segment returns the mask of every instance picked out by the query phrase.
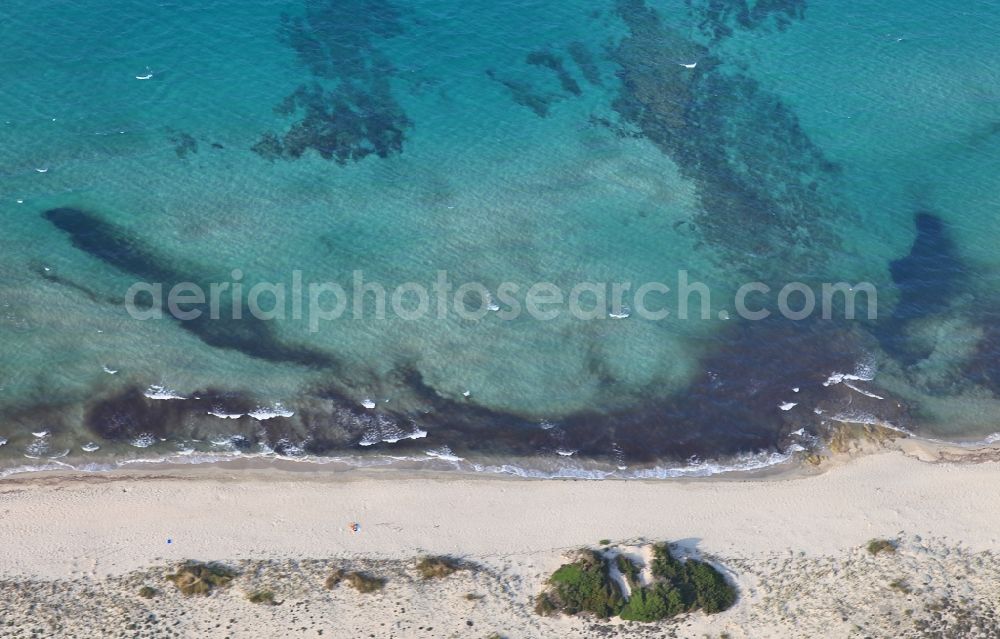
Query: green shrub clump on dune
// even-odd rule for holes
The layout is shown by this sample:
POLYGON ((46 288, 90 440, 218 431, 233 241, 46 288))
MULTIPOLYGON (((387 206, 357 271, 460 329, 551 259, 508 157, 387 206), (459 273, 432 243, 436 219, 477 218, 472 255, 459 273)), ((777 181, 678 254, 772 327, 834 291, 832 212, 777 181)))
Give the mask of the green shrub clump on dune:
POLYGON ((656 544, 654 548, 654 558, 652 569, 654 578, 668 582, 681 592, 684 603, 689 610, 700 609, 709 614, 726 610, 736 602, 736 590, 727 582, 722 574, 708 563, 693 559, 682 562, 673 557, 667 544, 656 544))
POLYGON ((651 568, 652 582, 644 587, 640 585, 639 566, 623 555, 619 555, 614 559, 616 567, 628 584, 631 592, 627 597, 611 577, 611 561, 601 553, 590 550, 581 551, 576 560, 559 568, 552 576, 545 591, 540 594, 536 602, 536 612, 544 615, 556 613, 573 614, 589 613, 602 618, 618 616, 626 620, 650 622, 669 618, 682 613, 700 610, 710 614, 722 611, 732 606, 736 599, 736 591, 715 568, 705 562, 694 559, 681 561, 672 556, 667 544, 658 544, 653 547, 654 557, 651 568))
POLYGON ((620 612, 623 602, 620 591, 610 578, 608 563, 601 554, 591 550, 583 550, 575 562, 561 566, 549 579, 550 589, 539 596, 535 609, 541 614, 559 611, 568 614, 591 613, 601 618, 606 618, 616 615, 620 612))

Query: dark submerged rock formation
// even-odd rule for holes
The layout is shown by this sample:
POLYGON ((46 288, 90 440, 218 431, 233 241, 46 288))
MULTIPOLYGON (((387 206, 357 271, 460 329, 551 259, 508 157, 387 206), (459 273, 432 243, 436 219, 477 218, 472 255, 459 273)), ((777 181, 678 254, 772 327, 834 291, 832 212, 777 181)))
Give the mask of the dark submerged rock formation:
POLYGON ((193 136, 185 132, 175 131, 171 129, 168 132, 168 139, 174 146, 177 157, 184 160, 190 154, 196 154, 198 151, 198 142, 193 136))
MULTIPOLYGON (((525 63, 530 66, 546 69, 552 72, 559 85, 558 91, 535 87, 522 79, 505 76, 492 69, 487 69, 486 73, 489 78, 503 85, 515 103, 530 109, 538 116, 544 118, 549 114, 551 105, 568 97, 580 97, 583 91, 580 85, 566 67, 561 56, 547 50, 540 50, 527 53, 525 63)), ((580 68, 586 80, 592 84, 599 85, 601 81, 599 71, 589 52, 582 43, 577 42, 570 45, 568 51, 580 68)))
POLYGON ((373 155, 384 158, 401 152, 406 129, 411 123, 392 100, 386 99, 389 94, 388 80, 380 78, 364 91, 349 87, 327 92, 319 83, 301 86, 275 110, 281 115, 301 115, 280 139, 275 134, 267 134, 254 146, 254 150, 268 159, 279 157, 297 159, 311 149, 327 160, 333 160, 342 165, 373 155))
MULTIPOLYGON (((162 284, 165 295, 174 285, 184 282, 201 282, 204 290, 208 291, 207 278, 199 277, 193 268, 179 268, 122 228, 112 224, 89 212, 72 208, 59 208, 46 211, 43 216, 55 226, 67 234, 76 248, 120 271, 140 278, 146 282, 162 284)), ((178 321, 179 326, 193 334, 208 346, 238 351, 248 356, 276 363, 289 363, 318 368, 336 367, 336 361, 331 355, 308 347, 288 344, 281 341, 272 324, 255 318, 250 312, 245 300, 239 300, 243 310, 241 319, 235 319, 232 313, 220 313, 219 319, 211 319, 209 303, 190 305, 192 310, 202 310, 200 317, 186 321, 178 321)), ((225 300, 220 306, 224 309, 232 309, 232 300, 225 300)))
POLYGON ((805 0, 757 0, 753 3, 746 0, 687 0, 686 4, 691 12, 698 20, 698 28, 710 41, 718 41, 732 36, 737 29, 754 30, 762 28, 771 28, 781 32, 795 22, 804 18, 806 6, 805 0))
POLYGON ((251 149, 268 160, 301 158, 310 148, 325 159, 344 164, 374 155, 385 158, 402 152, 406 131, 412 124, 393 95, 389 81, 395 70, 378 48, 378 40, 399 35, 402 31, 399 13, 387 0, 305 0, 304 15, 284 17, 279 37, 292 48, 314 77, 312 82, 302 84, 275 109, 277 114, 294 118, 288 130, 282 133, 266 132, 251 149))
POLYGON ((586 81, 595 86, 603 86, 603 81, 598 66, 592 54, 584 43, 578 41, 572 43, 567 47, 567 51, 579 69, 586 81))
POLYGON ((929 212, 918 212, 915 217, 916 237, 908 255, 890 263, 890 273, 899 293, 899 299, 894 309, 892 317, 895 321, 903 322, 946 310, 962 276, 964 269, 941 218, 929 212))
POLYGON ((834 210, 820 188, 824 177, 838 170, 808 138, 795 115, 777 97, 764 90, 754 79, 714 56, 707 48, 683 37, 663 25, 656 12, 641 0, 619 0, 616 7, 630 32, 610 54, 620 67, 621 91, 613 105, 622 120, 634 126, 677 163, 683 176, 696 184, 701 210, 693 220, 703 240, 714 248, 729 268, 742 268, 743 274, 767 281, 787 281, 793 267, 799 272, 821 272, 826 255, 840 245, 834 224, 843 224, 852 217, 843 210, 834 210))
POLYGON ((981 324, 984 334, 978 345, 966 372, 970 380, 987 388, 996 396, 1000 398, 1000 311, 992 310, 985 313, 981 324))
POLYGON ((876 332, 884 349, 905 364, 912 364, 929 356, 934 345, 911 339, 909 332, 910 325, 914 322, 947 312, 962 286, 964 268, 941 218, 931 213, 922 211, 915 215, 916 236, 909 254, 890 263, 890 273, 899 296, 891 317, 878 325, 876 332))
POLYGON ((571 95, 578 96, 582 94, 579 84, 575 80, 564 67, 562 59, 558 56, 548 51, 536 51, 529 53, 526 57, 526 62, 531 65, 546 68, 552 71, 557 77, 563 90, 571 95))
POLYGON ((530 109, 540 118, 547 117, 551 103, 556 100, 554 96, 537 94, 531 85, 522 81, 501 77, 494 69, 488 69, 486 73, 488 77, 504 86, 515 103, 530 109))

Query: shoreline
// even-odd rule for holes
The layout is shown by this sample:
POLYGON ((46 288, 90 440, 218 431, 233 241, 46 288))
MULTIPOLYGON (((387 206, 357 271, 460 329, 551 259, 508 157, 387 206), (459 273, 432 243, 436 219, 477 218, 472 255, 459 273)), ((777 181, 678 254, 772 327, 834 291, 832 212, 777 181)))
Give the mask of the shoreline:
POLYGON ((472 462, 462 458, 445 458, 430 456, 423 458, 388 455, 319 458, 229 453, 205 454, 202 460, 179 455, 164 459, 133 459, 114 462, 113 466, 91 462, 75 465, 55 459, 44 460, 45 469, 23 465, 0 467, 0 488, 6 483, 57 477, 76 478, 186 474, 204 471, 252 473, 272 471, 303 475, 315 474, 336 477, 359 474, 389 474, 399 477, 475 478, 544 481, 647 481, 651 482, 704 481, 763 481, 815 476, 868 455, 897 451, 924 462, 976 463, 1000 460, 1000 440, 952 441, 914 435, 904 431, 875 426, 876 431, 866 431, 864 425, 855 425, 861 428, 841 442, 842 451, 832 452, 828 444, 821 452, 803 451, 773 452, 770 459, 785 458, 756 465, 766 454, 749 455, 754 467, 744 468, 716 464, 722 460, 709 460, 707 464, 719 470, 708 470, 692 465, 660 465, 611 471, 597 464, 551 469, 534 468, 517 458, 492 464, 486 461, 472 462))

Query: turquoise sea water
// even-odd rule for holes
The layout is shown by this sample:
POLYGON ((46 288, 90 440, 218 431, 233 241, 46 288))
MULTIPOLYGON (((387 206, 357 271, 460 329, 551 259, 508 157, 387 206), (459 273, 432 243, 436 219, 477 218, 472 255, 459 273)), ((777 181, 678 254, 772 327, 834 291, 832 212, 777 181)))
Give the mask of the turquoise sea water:
POLYGON ((981 440, 997 429, 1000 208, 1000 7, 984 2, 887 2, 849 8, 805 1, 539 2, 324 0, 213 2, 59 2, 8 0, 1 9, 0 99, 0 437, 5 464, 102 463, 135 458, 273 451, 286 455, 440 457, 549 469, 571 465, 629 469, 737 456, 746 464, 765 463, 842 421, 880 422, 935 436, 981 440), (229 282, 237 268, 246 282, 334 281, 350 289, 354 270, 391 290, 407 281, 429 285, 443 269, 453 283, 554 283, 568 291, 577 282, 675 282, 680 269, 712 288, 711 319, 647 321, 637 316, 594 320, 448 317, 339 319, 311 332, 308 321, 199 323, 131 319, 121 302, 135 281, 229 282), (878 321, 744 321, 732 311, 737 287, 753 279, 769 283, 871 282, 878 288, 878 321))

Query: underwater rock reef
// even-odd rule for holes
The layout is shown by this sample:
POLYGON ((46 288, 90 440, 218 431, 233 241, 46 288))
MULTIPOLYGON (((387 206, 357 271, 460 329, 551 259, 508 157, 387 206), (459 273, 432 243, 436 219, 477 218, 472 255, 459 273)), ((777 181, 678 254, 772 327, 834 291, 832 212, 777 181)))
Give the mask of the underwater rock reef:
MULTIPOLYGON (((562 56, 551 50, 545 49, 529 52, 524 61, 526 65, 551 71, 559 88, 546 85, 538 87, 520 78, 511 77, 492 68, 485 71, 487 76, 504 87, 515 104, 528 108, 539 117, 544 118, 548 116, 552 105, 564 99, 583 96, 583 88, 565 64, 562 56)), ((603 85, 599 67, 587 47, 580 42, 573 42, 566 47, 566 51, 587 83, 597 87, 603 85)))
MULTIPOLYGON (((755 79, 715 55, 710 48, 686 38, 664 25, 655 11, 641 0, 618 0, 617 12, 628 28, 628 34, 610 53, 618 66, 622 89, 612 105, 623 121, 635 127, 677 164, 683 176, 696 185, 700 209, 692 221, 697 233, 729 268, 739 265, 746 275, 767 281, 788 280, 790 264, 800 273, 821 273, 826 257, 841 244, 835 226, 849 222, 853 214, 838 207, 824 193, 823 182, 839 170, 807 136, 794 113, 776 96, 763 89, 755 79), (733 234, 738 227, 749 232, 733 234), (773 272, 784 264, 784 273, 773 272)), ((713 24, 724 24, 729 9, 718 16, 706 15, 713 24)), ((729 6, 720 2, 712 7, 729 6)))
POLYGON ((914 216, 914 240, 908 253, 889 264, 896 301, 891 314, 874 325, 873 332, 883 349, 898 366, 897 374, 918 391, 941 397, 967 396, 981 398, 986 394, 1000 399, 1000 312, 993 301, 984 297, 971 280, 970 274, 975 272, 963 259, 945 219, 928 210, 919 210, 914 216))
POLYGON ((758 0, 752 3, 745 0, 687 0, 686 3, 691 13, 699 17, 698 24, 699 30, 708 38, 714 42, 730 37, 739 29, 746 30, 754 30, 769 27, 782 32, 795 22, 804 18, 807 4, 804 0, 758 0))
POLYGON ((548 51, 536 51, 528 54, 525 60, 528 64, 549 69, 556 75, 563 91, 572 95, 577 96, 581 95, 582 91, 578 83, 569 73, 564 66, 562 58, 548 51))
POLYGON ((587 82, 595 86, 601 86, 604 84, 599 67, 598 67, 593 55, 584 43, 577 41, 569 44, 567 48, 567 52, 575 63, 579 68, 581 73, 587 82))
MULTIPOLYGON (((134 276, 150 284, 161 284, 164 291, 168 291, 175 285, 187 282, 202 283, 202 290, 209 290, 208 277, 201 275, 191 266, 179 267, 124 229, 108 222, 96 215, 83 210, 65 207, 45 211, 43 215, 53 225, 68 235, 74 247, 117 270, 134 276)), ((242 298, 235 304, 242 307, 241 319, 235 319, 232 313, 221 313, 217 319, 211 319, 209 302, 189 305, 191 311, 202 311, 197 318, 177 323, 209 346, 238 351, 248 356, 272 362, 281 362, 319 368, 336 367, 336 361, 331 355, 311 348, 284 343, 277 335, 273 324, 257 319, 250 312, 242 298)), ((233 302, 228 292, 222 296, 221 308, 233 308, 233 302)))
POLYGON ((265 132, 252 148, 255 153, 269 160, 300 158, 311 149, 323 158, 342 165, 374 155, 385 158, 402 152, 406 131, 412 123, 394 97, 388 80, 395 74, 392 65, 378 49, 378 40, 402 34, 399 12, 392 4, 383 0, 354 0, 350 2, 338 2, 334 0, 306 0, 303 16, 285 16, 279 37, 296 52, 299 59, 312 73, 315 81, 301 85, 274 108, 277 115, 293 118, 288 129, 282 132, 265 132))

